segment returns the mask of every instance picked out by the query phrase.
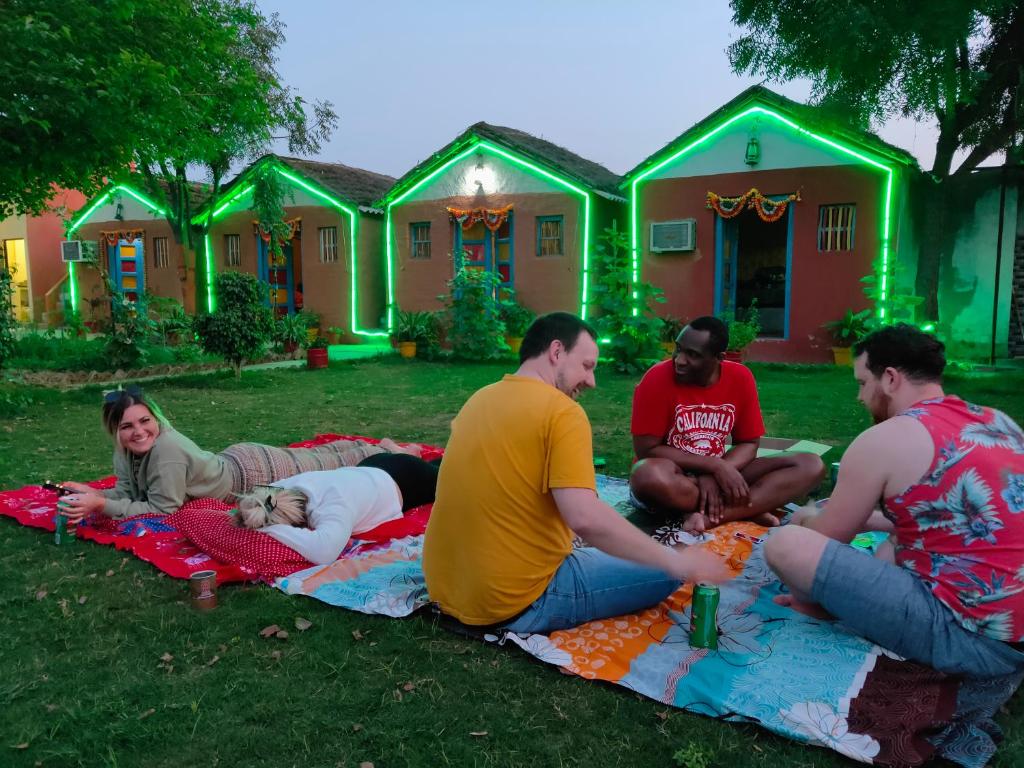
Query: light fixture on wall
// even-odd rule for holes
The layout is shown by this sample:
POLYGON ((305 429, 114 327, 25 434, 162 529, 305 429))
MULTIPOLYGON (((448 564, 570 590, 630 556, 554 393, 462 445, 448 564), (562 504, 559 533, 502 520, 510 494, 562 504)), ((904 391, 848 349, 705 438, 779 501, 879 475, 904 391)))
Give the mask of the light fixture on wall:
POLYGON ((124 211, 123 204, 119 199, 116 205, 115 212, 114 216, 115 220, 124 221, 124 211))
POLYGON ((761 159, 761 148, 757 133, 759 125, 759 120, 755 120, 746 145, 744 160, 745 164, 752 166, 757 165, 761 159))
POLYGON ((470 172, 468 181, 470 186, 470 191, 479 194, 486 194, 494 189, 495 175, 493 168, 486 166, 482 156, 478 156, 475 168, 470 172))

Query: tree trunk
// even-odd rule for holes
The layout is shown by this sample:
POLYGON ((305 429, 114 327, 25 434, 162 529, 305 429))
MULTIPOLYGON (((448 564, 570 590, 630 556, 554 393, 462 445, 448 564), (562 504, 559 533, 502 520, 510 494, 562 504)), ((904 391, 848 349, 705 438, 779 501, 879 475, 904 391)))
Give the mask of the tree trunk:
POLYGON ((948 311, 954 308, 942 306, 943 283, 952 279, 954 247, 963 217, 963 195, 957 195, 958 180, 951 177, 943 179, 938 183, 927 179, 919 186, 915 226, 918 251, 917 272, 915 282, 915 293, 924 299, 918 311, 918 320, 936 321, 940 326, 952 322, 948 311))

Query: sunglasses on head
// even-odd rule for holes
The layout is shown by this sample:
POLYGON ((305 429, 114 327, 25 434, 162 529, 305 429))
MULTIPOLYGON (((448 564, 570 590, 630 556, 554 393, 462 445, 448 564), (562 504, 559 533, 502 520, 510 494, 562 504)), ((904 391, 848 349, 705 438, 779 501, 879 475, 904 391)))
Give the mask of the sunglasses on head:
POLYGON ((140 387, 133 385, 121 389, 111 390, 104 393, 103 398, 104 403, 107 404, 116 402, 122 398, 128 396, 136 400, 142 400, 142 391, 140 387))

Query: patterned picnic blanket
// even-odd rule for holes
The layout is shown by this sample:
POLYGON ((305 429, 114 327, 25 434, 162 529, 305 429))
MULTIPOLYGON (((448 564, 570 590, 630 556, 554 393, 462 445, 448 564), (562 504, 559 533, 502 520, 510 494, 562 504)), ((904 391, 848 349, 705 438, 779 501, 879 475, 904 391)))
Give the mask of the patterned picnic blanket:
MULTIPOLYGON (((229 504, 213 499, 197 499, 187 503, 173 515, 138 515, 118 521, 99 516, 77 526, 77 537, 129 552, 175 578, 187 578, 198 570, 215 570, 219 584, 280 576, 311 565, 292 550, 266 535, 234 526, 222 513, 232 508, 229 504)), ((20 489, 0 492, 0 514, 14 519, 23 525, 53 531, 57 495, 38 486, 26 486, 20 489)), ((409 511, 402 519, 383 524, 361 536, 367 541, 387 541, 393 538, 421 534, 425 529, 429 506, 409 511)), ((310 440, 292 444, 292 447, 310 447, 356 436, 323 433, 310 440)), ((108 488, 114 486, 115 478, 110 476, 89 484, 96 488, 108 488)), ((441 455, 441 449, 424 445, 424 459, 431 460, 441 455)), ((372 438, 358 437, 369 442, 378 442, 372 438)))
MULTIPOLYGON (((996 749, 992 738, 999 730, 991 718, 1018 686, 1020 677, 968 684, 903 659, 845 630, 838 623, 812 619, 773 603, 781 586, 764 561, 762 541, 771 532, 750 523, 734 523, 715 530, 705 544, 726 558, 736 577, 722 585, 718 615, 719 645, 717 652, 689 647, 691 587, 686 584, 663 603, 647 611, 588 624, 546 636, 485 636, 486 640, 517 645, 540 660, 584 678, 615 683, 668 705, 727 720, 755 722, 773 732, 800 742, 826 747, 858 761, 888 766, 916 766, 938 755, 969 768, 984 766, 996 749)), ((422 537, 410 537, 381 544, 352 543, 342 560, 330 565, 311 567, 277 580, 274 585, 288 593, 306 595, 353 611, 403 617, 429 604, 421 568, 422 537)), ((624 510, 627 494, 626 483, 601 476, 598 490, 606 501, 624 510)), ((678 538, 677 530, 658 531, 664 537, 678 538)))

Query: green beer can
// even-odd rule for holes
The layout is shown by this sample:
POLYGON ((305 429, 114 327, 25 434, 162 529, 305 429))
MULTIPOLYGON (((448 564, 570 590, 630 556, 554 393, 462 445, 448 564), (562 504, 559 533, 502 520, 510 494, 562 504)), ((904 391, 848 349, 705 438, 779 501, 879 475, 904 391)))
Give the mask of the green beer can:
POLYGON ((58 502, 58 508, 54 518, 55 528, 54 540, 56 545, 64 545, 72 543, 76 537, 74 527, 70 526, 67 516, 62 511, 63 504, 58 502))
POLYGON ((716 585, 700 583, 694 588, 691 605, 691 626, 689 640, 691 647, 717 650, 718 646, 717 613, 720 597, 719 589, 716 585))

